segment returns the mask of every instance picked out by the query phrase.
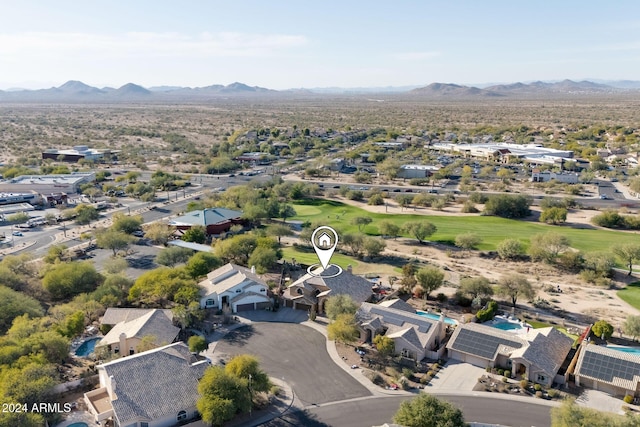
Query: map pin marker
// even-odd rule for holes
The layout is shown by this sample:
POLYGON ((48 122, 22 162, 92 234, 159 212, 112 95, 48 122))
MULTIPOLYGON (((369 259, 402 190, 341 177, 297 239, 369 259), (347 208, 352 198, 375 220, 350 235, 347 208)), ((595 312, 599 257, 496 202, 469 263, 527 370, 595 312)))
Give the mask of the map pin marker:
POLYGON ((329 265, 332 256, 338 244, 338 234, 333 228, 326 226, 319 226, 313 233, 311 239, 312 244, 320 262, 320 263, 325 271, 329 265))

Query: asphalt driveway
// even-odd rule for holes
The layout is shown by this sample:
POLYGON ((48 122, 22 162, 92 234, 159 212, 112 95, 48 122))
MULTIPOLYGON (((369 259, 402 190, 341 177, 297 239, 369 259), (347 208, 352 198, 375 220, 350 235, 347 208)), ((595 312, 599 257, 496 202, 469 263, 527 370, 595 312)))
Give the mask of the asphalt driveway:
POLYGON ((255 323, 229 333, 216 346, 214 356, 220 358, 246 353, 257 356, 262 368, 271 376, 282 379, 291 385, 302 406, 338 401, 372 395, 369 391, 333 362, 326 350, 326 339, 321 333, 299 324, 283 323, 255 323))

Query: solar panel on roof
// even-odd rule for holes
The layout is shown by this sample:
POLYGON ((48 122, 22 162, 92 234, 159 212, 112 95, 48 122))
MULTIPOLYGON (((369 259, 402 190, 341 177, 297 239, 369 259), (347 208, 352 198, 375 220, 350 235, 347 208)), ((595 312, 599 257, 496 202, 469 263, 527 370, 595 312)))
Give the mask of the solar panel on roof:
POLYGON ((607 382, 613 382, 613 378, 619 378, 627 380, 633 380, 634 376, 640 376, 640 363, 625 360, 612 357, 611 356, 590 351, 586 351, 580 371, 580 374, 601 380, 607 382))
POLYGON ((495 353, 500 345, 505 345, 514 348, 518 348, 522 347, 522 343, 495 336, 490 335, 467 329, 461 329, 451 348, 487 359, 493 359, 495 353))

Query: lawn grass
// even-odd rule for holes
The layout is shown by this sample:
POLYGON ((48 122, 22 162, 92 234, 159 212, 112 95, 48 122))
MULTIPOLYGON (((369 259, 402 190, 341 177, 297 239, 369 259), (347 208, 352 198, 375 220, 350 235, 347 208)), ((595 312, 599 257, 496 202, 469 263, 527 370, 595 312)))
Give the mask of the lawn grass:
POLYGON ((530 242, 530 237, 536 234, 553 231, 568 237, 573 248, 586 252, 606 250, 615 243, 629 243, 638 241, 638 234, 596 229, 577 229, 566 226, 552 226, 529 221, 513 220, 490 216, 463 216, 395 214, 374 213, 336 201, 323 199, 308 199, 293 205, 298 213, 294 219, 331 226, 343 233, 357 232, 358 227, 350 223, 356 216, 366 216, 372 219, 372 223, 363 228, 363 232, 372 235, 379 235, 377 223, 384 220, 390 221, 400 226, 410 221, 429 221, 437 227, 437 231, 429 240, 452 245, 458 234, 470 232, 480 235, 482 242, 477 249, 484 250, 495 250, 498 243, 507 238, 519 238, 526 247, 530 242))
POLYGON ((616 293, 618 297, 640 311, 640 282, 634 282, 629 284, 624 288, 620 290, 616 293))
POLYGON ((566 328, 562 326, 550 324, 545 322, 530 320, 526 319, 526 323, 530 324, 534 329, 544 328, 549 327, 553 327, 574 340, 574 343, 579 337, 580 336, 574 334, 568 333, 566 328))

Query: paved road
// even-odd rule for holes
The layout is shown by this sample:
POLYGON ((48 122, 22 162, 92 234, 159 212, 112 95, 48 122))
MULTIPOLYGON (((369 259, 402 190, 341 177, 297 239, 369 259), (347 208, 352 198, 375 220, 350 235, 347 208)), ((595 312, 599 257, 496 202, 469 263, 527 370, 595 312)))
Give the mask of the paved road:
MULTIPOLYGON (((368 427, 390 423, 401 402, 411 397, 380 397, 348 402, 344 402, 322 406, 288 414, 263 425, 270 427, 290 427, 294 426, 317 427, 368 427)), ((546 406, 480 396, 441 396, 445 400, 449 401, 463 410, 466 421, 493 423, 515 427, 551 427, 550 408, 546 406)))
POLYGON ((259 358, 261 366, 269 375, 283 379, 292 386, 298 400, 305 406, 372 395, 369 391, 334 363, 327 352, 325 337, 317 331, 298 324, 270 323, 257 323, 250 326, 239 329, 227 335, 216 347, 214 356, 232 355, 246 353, 253 354, 259 358))

